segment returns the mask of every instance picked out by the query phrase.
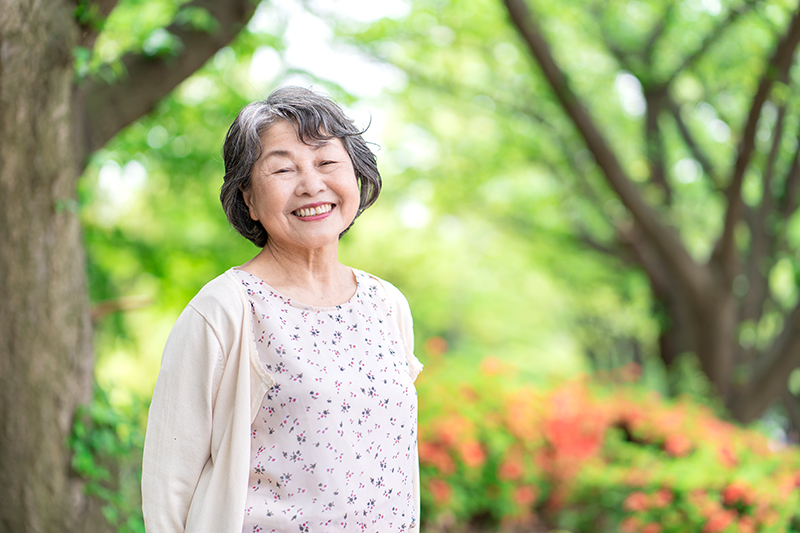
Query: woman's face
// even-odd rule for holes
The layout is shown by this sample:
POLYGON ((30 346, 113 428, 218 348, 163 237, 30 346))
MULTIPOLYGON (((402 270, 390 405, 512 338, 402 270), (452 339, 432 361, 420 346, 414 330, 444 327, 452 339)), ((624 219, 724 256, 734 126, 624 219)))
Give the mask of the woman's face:
POLYGON ((289 249, 318 249, 337 243, 339 236, 353 221, 358 211, 360 196, 352 162, 341 141, 336 138, 320 142, 317 146, 302 144, 289 121, 280 120, 262 134, 262 155, 254 166, 250 190, 243 193, 251 218, 261 222, 269 236, 268 245, 277 245, 289 249))

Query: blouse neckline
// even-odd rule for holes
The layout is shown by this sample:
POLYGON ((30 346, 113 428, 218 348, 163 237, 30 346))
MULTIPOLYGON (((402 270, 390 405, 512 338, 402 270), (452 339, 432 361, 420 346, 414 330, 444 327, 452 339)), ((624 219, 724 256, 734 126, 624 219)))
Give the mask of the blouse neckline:
POLYGON ((278 297, 288 305, 295 308, 308 311, 320 311, 318 312, 340 310, 353 304, 361 291, 361 282, 359 272, 351 267, 349 267, 356 281, 356 289, 352 296, 344 302, 336 305, 328 306, 313 306, 299 302, 280 292, 258 276, 255 275, 238 267, 232 267, 232 271, 238 272, 250 277, 273 294, 278 297))

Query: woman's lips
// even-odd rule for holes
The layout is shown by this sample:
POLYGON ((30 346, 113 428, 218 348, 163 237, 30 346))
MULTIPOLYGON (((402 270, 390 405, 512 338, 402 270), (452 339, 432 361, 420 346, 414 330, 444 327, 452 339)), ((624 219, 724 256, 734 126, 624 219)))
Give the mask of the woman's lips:
POLYGON ((293 211, 293 214, 301 218, 315 218, 328 213, 334 208, 333 204, 329 203, 322 203, 315 206, 304 207, 293 211))

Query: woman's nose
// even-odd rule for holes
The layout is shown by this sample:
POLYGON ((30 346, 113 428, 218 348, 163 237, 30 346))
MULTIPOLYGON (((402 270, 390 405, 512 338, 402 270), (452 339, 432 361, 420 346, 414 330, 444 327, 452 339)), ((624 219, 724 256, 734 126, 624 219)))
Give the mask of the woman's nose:
POLYGON ((312 196, 326 189, 326 186, 324 176, 317 168, 312 167, 302 169, 299 175, 299 181, 297 190, 298 194, 307 194, 312 196))

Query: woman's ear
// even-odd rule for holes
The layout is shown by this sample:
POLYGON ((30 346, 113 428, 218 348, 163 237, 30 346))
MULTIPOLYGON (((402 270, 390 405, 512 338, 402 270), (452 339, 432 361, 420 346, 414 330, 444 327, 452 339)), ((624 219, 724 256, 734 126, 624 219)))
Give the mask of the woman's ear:
POLYGON ((253 197, 252 190, 245 190, 240 185, 239 189, 241 192, 245 203, 248 207, 249 213, 252 220, 258 221, 254 208, 253 203, 253 197))

